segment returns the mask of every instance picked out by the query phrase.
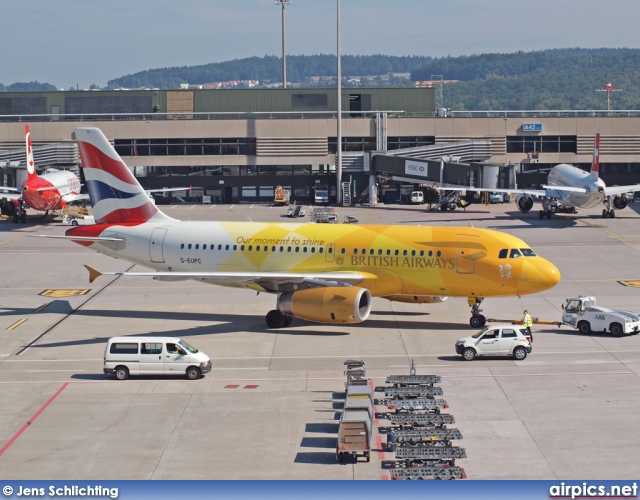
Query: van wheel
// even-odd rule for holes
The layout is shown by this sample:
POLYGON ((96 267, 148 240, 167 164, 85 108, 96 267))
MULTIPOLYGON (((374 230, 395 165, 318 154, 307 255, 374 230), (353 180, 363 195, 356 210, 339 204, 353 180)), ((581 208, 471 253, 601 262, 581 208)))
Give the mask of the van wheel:
POLYGON ((522 347, 516 347, 513 352, 514 358, 517 360, 524 360, 527 356, 527 350, 522 347))
POLYGON ((201 374, 199 368, 192 366, 187 369, 186 374, 187 378, 190 380, 195 380, 199 379, 201 374))
POLYGON ((129 375, 129 372, 127 368, 123 366, 118 366, 115 371, 115 375, 118 380, 124 380, 128 379, 129 375))

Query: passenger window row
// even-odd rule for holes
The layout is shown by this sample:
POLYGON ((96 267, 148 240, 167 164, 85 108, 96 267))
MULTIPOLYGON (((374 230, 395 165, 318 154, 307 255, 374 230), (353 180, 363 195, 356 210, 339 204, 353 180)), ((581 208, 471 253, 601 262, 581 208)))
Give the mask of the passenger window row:
MULTIPOLYGON (((389 249, 383 250, 368 249, 368 255, 405 256, 418 256, 423 257, 425 256, 432 257, 435 253, 431 250, 427 252, 423 250, 418 251, 414 250, 406 250, 401 251, 397 249, 393 251, 389 249)), ((308 246, 301 247, 283 246, 271 246, 271 252, 291 252, 300 253, 302 247, 302 253, 316 253, 316 251, 321 254, 324 252, 324 247, 308 246)), ((182 243, 180 248, 190 250, 207 250, 208 247, 211 250, 216 250, 216 245, 212 244, 188 244, 182 243)), ((245 251, 268 252, 270 246, 250 245, 239 245, 240 251, 245 251)), ((225 245, 217 244, 217 250, 221 251, 238 250, 238 245, 225 245)), ((353 248, 353 255, 367 255, 367 249, 363 248, 361 249, 353 248)), ((331 254, 335 251, 330 245, 327 249, 327 253, 331 254)), ((346 254, 346 248, 341 248, 339 253, 346 254)), ((442 251, 435 252, 436 257, 441 257, 442 251)), ((501 250, 501 258, 503 258, 501 250)))

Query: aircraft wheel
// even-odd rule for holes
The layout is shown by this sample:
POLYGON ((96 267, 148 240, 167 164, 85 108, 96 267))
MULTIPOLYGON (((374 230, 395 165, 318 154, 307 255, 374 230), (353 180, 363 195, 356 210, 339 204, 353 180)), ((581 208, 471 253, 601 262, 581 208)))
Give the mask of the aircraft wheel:
POLYGON ((290 326, 293 320, 293 316, 289 315, 285 315, 285 318, 284 325, 282 326, 286 327, 290 326))
POLYGON ((611 209, 609 213, 609 217, 611 218, 615 218, 615 210, 613 209, 611 209))
POLYGON ((480 328, 484 326, 486 322, 486 318, 482 315, 473 315, 470 319, 470 326, 474 328, 480 328))
POLYGON ((539 219, 543 220, 545 216, 545 212, 542 210, 540 210, 539 213, 539 219))
POLYGON ((284 314, 283 314, 278 310, 271 310, 266 316, 266 322, 268 327, 277 329, 282 328, 285 324, 286 319, 284 314))
POLYGON ((13 223, 17 223, 19 219, 18 214, 14 214, 13 219, 13 223))
POLYGON ((546 215, 549 220, 551 220, 552 216, 552 212, 553 211, 550 210, 546 211, 546 215))
POLYGON ((608 216, 608 211, 605 209, 603 209, 602 213, 602 217, 605 218, 609 217, 608 216))

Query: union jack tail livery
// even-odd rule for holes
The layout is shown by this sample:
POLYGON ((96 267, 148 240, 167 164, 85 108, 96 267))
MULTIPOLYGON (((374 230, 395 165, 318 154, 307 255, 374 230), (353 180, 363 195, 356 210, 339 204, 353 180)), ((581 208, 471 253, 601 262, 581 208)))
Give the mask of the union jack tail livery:
POLYGON ((153 220, 153 221, 172 220, 158 210, 149 196, 137 181, 100 129, 96 128, 75 128, 74 138, 77 142, 83 169, 95 220, 99 224, 112 224, 127 223, 138 224, 153 220))

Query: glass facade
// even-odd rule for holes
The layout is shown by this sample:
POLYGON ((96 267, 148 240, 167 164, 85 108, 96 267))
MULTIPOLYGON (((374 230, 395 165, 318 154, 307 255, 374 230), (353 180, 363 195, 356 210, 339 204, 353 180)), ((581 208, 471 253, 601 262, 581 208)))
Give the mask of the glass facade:
POLYGON ((542 153, 570 153, 577 154, 577 136, 507 136, 507 153, 531 153, 535 151, 542 153))

